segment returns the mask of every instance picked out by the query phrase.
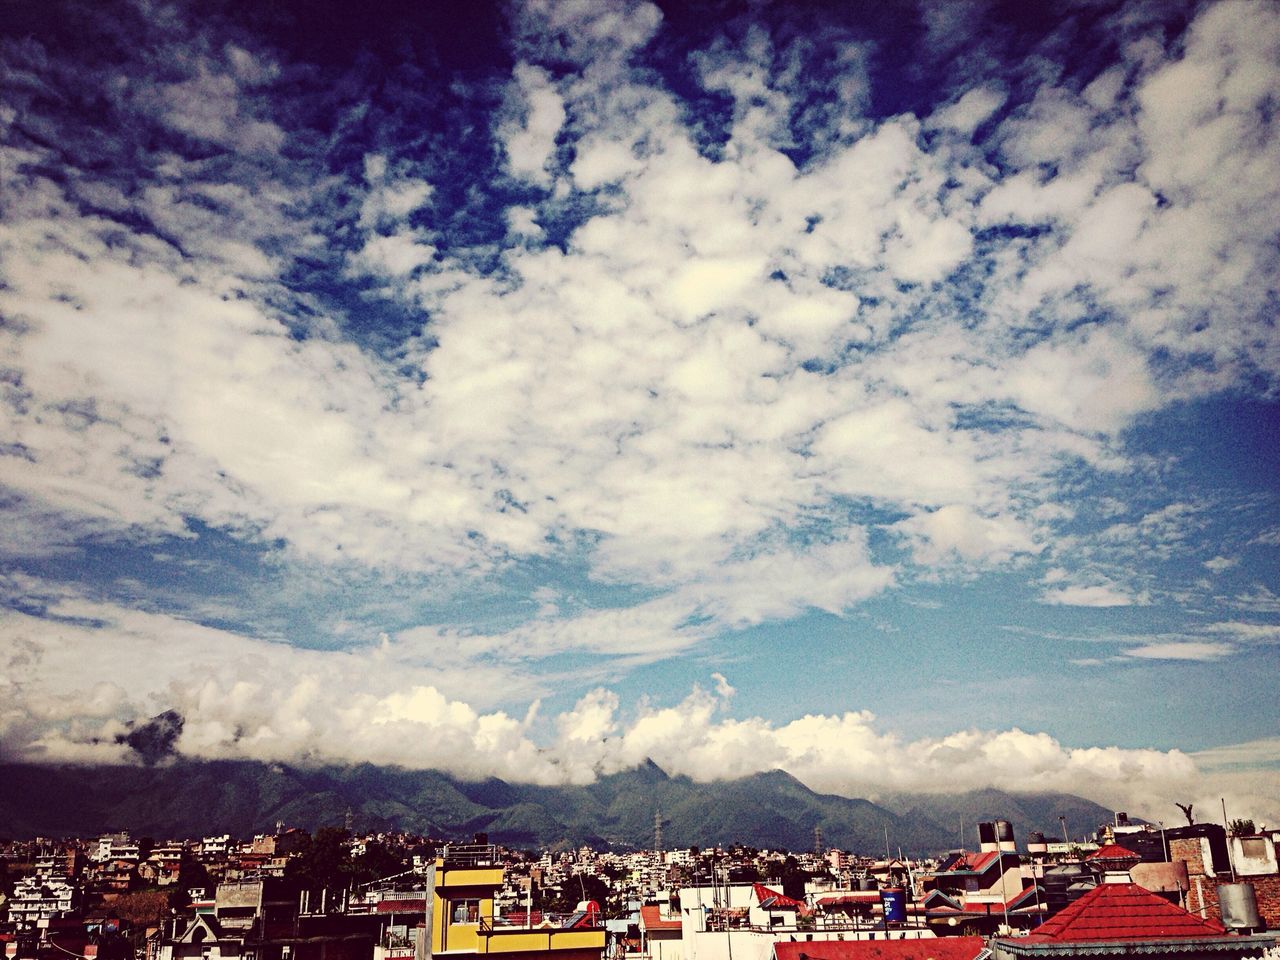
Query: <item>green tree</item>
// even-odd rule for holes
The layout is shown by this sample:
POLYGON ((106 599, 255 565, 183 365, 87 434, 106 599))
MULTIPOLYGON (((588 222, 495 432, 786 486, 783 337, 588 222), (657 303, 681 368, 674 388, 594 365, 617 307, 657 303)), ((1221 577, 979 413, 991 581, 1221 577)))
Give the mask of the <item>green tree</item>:
POLYGON ((322 827, 313 836, 299 842, 297 856, 290 860, 286 868, 286 876, 298 880, 309 888, 345 887, 350 880, 353 869, 350 851, 347 842, 349 836, 346 830, 333 827, 322 827))
POLYGON ((389 850, 381 843, 371 842, 366 845, 365 852, 351 861, 351 879, 356 883, 362 883, 394 875, 403 872, 406 867, 405 861, 389 850))
POLYGON ((112 903, 111 907, 121 920, 128 922, 132 927, 141 928, 156 926, 169 915, 170 906, 169 898, 164 892, 152 889, 123 894, 112 903))
POLYGON ((1233 837, 1238 837, 1251 836, 1256 834, 1255 822, 1251 819, 1232 819, 1229 824, 1229 835, 1233 837))
POLYGON ((178 877, 174 887, 168 895, 169 906, 179 911, 184 910, 191 902, 189 891, 194 888, 203 888, 208 896, 212 896, 214 892, 212 879, 203 863, 184 857, 180 864, 178 877))

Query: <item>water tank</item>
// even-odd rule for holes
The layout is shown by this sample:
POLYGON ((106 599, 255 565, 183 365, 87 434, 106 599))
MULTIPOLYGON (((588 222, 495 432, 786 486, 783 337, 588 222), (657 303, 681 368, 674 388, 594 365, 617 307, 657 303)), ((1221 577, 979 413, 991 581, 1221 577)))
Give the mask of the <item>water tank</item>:
POLYGON ((981 822, 978 824, 979 846, 980 852, 993 852, 998 850, 998 844, 996 832, 996 824, 993 822, 981 822))
POLYGON ((1218 885, 1218 893, 1223 925, 1229 930, 1262 930, 1262 923, 1258 910, 1254 887, 1250 882, 1235 883, 1218 885))
POLYGON ((906 921, 906 909, 905 890, 900 887, 886 887, 881 889, 880 896, 883 905, 884 917, 887 922, 896 922, 901 923, 906 921))
POLYGON ((1033 831, 1028 834, 1027 843, 1027 851, 1031 854, 1043 854, 1047 853, 1047 843, 1042 832, 1033 831))
POLYGON ((1051 915, 1062 909, 1093 887, 1088 872, 1078 864, 1062 864, 1045 871, 1041 881, 1049 914, 1051 915))
POLYGON ((1016 848, 1011 823, 1006 820, 997 820, 990 822, 980 822, 978 826, 980 852, 991 852, 998 851, 1015 852, 1016 848))
POLYGON ((995 820, 995 832, 998 849, 1005 852, 1016 852, 1016 847, 1011 823, 1008 820, 995 820))
POLYGON ((858 891, 873 891, 877 889, 877 882, 875 878, 871 876, 858 877, 856 882, 858 891))

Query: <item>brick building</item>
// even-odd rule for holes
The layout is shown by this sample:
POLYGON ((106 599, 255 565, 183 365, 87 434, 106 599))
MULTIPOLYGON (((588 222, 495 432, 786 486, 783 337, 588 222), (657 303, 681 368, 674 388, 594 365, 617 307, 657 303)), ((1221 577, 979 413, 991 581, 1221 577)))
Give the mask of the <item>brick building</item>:
POLYGON ((1230 845, 1221 826, 1205 825, 1210 828, 1203 835, 1177 837, 1169 840, 1170 859, 1186 865, 1188 880, 1186 908, 1197 915, 1219 921, 1223 920, 1217 886, 1238 880, 1252 884, 1260 917, 1270 931, 1280 929, 1280 871, 1276 867, 1275 840, 1269 836, 1230 838, 1230 845))

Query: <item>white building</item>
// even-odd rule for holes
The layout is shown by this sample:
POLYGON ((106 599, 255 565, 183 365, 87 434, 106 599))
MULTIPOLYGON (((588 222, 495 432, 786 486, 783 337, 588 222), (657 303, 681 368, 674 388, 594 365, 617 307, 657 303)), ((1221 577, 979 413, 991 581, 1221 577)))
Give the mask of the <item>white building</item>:
POLYGON ((14 894, 8 904, 9 917, 19 931, 35 930, 41 920, 49 920, 71 915, 79 904, 79 890, 64 879, 31 875, 24 878, 15 885, 14 894))

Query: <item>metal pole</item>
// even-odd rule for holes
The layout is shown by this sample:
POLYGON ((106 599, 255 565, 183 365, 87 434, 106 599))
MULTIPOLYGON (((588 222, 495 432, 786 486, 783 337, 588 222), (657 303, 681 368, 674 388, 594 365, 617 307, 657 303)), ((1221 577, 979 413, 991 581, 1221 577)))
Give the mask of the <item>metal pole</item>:
MULTIPOLYGON (((1004 856, 1004 852, 998 849, 997 853, 999 860, 999 865, 1001 881, 1001 887, 1002 903, 1004 918, 1004 923, 1006 934, 1011 932, 1008 915, 1008 901, 1006 885, 1006 877, 1004 856)), ((996 842, 999 843, 998 837, 996 842)))
POLYGON ((1230 830, 1225 804, 1225 798, 1220 798, 1223 814, 1224 830, 1227 834, 1226 838, 1227 854, 1228 863, 1230 867, 1233 885, 1237 880, 1232 854, 1230 830))

